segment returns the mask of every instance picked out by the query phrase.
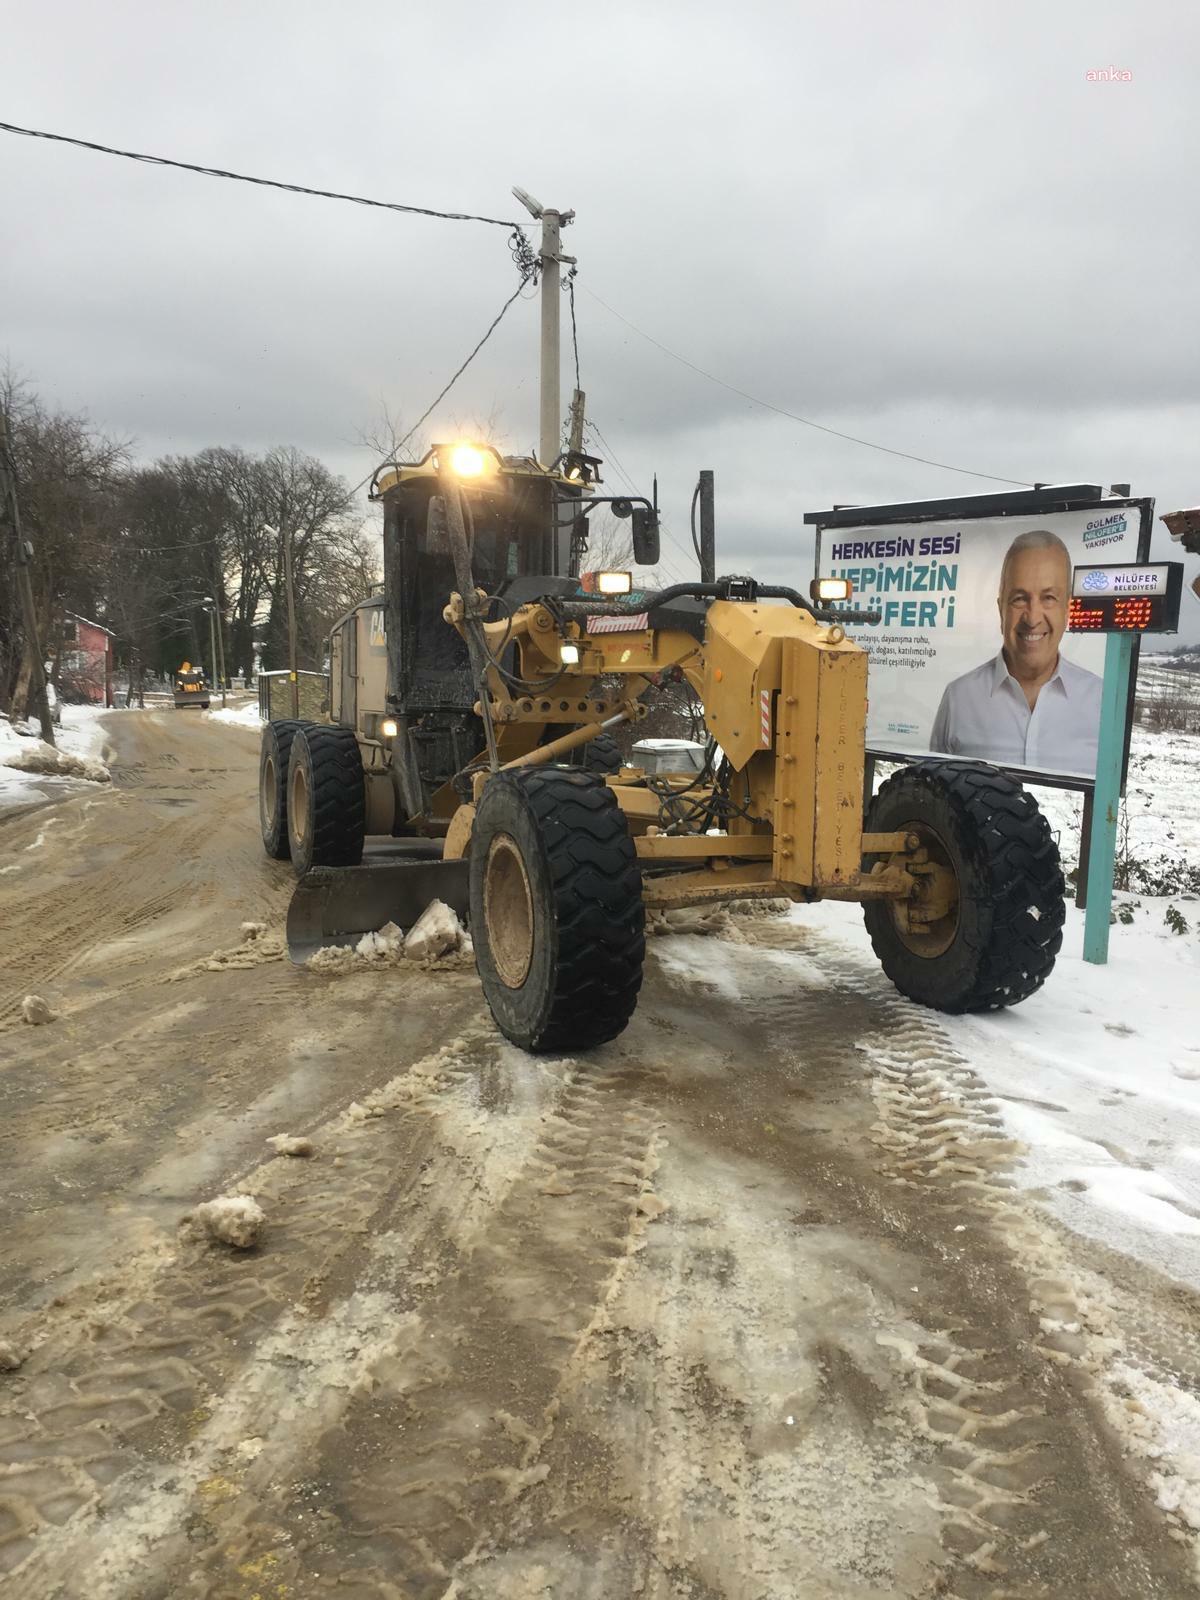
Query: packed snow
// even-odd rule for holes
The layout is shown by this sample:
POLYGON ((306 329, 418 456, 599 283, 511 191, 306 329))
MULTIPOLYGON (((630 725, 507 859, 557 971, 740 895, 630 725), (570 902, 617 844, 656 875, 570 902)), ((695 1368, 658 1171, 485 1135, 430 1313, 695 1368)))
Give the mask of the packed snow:
POLYGON ((226 1195, 201 1204, 192 1211, 187 1220, 194 1230, 198 1230, 212 1240, 240 1249, 248 1249, 257 1244, 266 1220, 263 1210, 253 1197, 246 1195, 226 1195))
MULTIPOLYGON (((1134 729, 1128 787, 1118 840, 1117 889, 1107 965, 1083 961, 1084 913, 1069 903, 1062 951, 1044 988, 1015 1008, 967 1016, 939 1016, 939 1024, 996 1098, 1009 1132, 1025 1150, 1016 1176, 1060 1221, 1084 1236, 1116 1248, 1200 1289, 1200 946, 1200 736, 1157 732, 1134 729)), ((845 902, 795 908, 790 916, 873 959, 860 908, 845 902)), ((1065 871, 1071 876, 1078 862, 1081 798, 1061 790, 1034 790, 1058 838, 1065 871)))
POLYGON ((0 807, 43 802, 74 789, 110 782, 110 775, 102 758, 107 742, 102 719, 114 714, 113 710, 91 705, 62 705, 61 724, 55 727, 55 748, 41 742, 37 719, 15 726, 10 719, 0 714, 0 807))
POLYGON ((228 705, 223 709, 214 703, 208 714, 211 719, 234 725, 259 729, 262 725, 257 698, 240 705, 228 705))

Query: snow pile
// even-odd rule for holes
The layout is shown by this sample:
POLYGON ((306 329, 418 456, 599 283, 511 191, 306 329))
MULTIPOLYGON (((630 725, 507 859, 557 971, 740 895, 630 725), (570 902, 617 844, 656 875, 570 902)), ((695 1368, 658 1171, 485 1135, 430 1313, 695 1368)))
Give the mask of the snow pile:
POLYGON ((278 935, 268 935, 265 924, 245 922, 242 926, 243 941, 236 946, 219 950, 177 969, 169 975, 167 982, 184 981, 202 972, 217 972, 249 968, 282 959, 284 952, 282 937, 278 935))
POLYGON ((1179 1518, 1193 1530, 1200 1530, 1200 1401, 1186 1389, 1156 1380, 1124 1361, 1115 1367, 1109 1377, 1114 1403, 1123 1409, 1119 1421, 1138 1454, 1156 1463, 1149 1476, 1160 1508, 1179 1518))
POLYGON ((253 1197, 245 1195, 227 1195, 199 1205, 184 1220, 211 1239, 239 1249, 249 1249, 257 1243, 266 1221, 264 1212, 253 1197))
POLYGON ((42 1025, 54 1021, 54 1014, 46 1001, 40 996, 33 994, 28 994, 23 997, 20 1006, 21 1016, 26 1023, 32 1025, 42 1025))
POLYGON ((404 940, 404 954, 408 960, 430 961, 458 952, 469 940, 455 913, 441 899, 435 899, 425 909, 404 940))
POLYGON ((281 1134, 266 1138, 266 1142, 278 1155, 292 1157, 309 1157, 315 1152, 311 1140, 306 1137, 281 1134))
POLYGON ((260 728, 262 724, 257 701, 253 700, 239 706, 216 707, 209 712, 210 718, 240 727, 260 728))
POLYGON ((402 951, 404 943, 404 933, 397 924, 390 922, 377 931, 366 933, 354 947, 354 953, 368 960, 380 955, 384 957, 394 955, 402 951))
POLYGON ((427 967, 465 965, 474 959, 472 941, 453 910, 442 901, 435 898, 426 908, 407 934, 396 924, 390 922, 377 931, 364 934, 352 947, 329 946, 318 950, 306 964, 310 969, 327 972, 346 971, 362 965, 396 965, 412 961, 427 967))
POLYGON ((64 749, 57 749, 38 739, 31 742, 22 741, 22 746, 14 753, 6 753, 0 758, 7 765, 19 771, 53 777, 78 778, 97 783, 109 783, 112 775, 103 763, 90 757, 78 755, 64 749))
POLYGON ((646 918, 646 936, 661 936, 677 934, 696 935, 715 935, 741 943, 738 925, 739 919, 775 918, 791 909, 791 902, 786 899, 744 900, 663 910, 649 909, 646 918))

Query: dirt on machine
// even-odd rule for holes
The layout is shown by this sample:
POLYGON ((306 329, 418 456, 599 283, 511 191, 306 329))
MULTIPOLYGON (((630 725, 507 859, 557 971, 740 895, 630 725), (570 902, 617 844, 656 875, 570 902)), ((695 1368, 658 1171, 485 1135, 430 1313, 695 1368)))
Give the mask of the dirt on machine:
POLYGON ((572 451, 552 469, 478 444, 438 445, 419 462, 381 467, 372 488, 384 509, 385 585, 337 624, 330 639, 330 721, 273 720, 263 731, 259 801, 266 851, 302 874, 288 916, 289 952, 300 962, 324 944, 349 944, 389 922, 408 927, 435 897, 469 921, 483 993, 504 1036, 529 1051, 574 1052, 614 1039, 633 1016, 643 975, 645 911, 751 899, 858 900, 884 973, 911 1000, 952 1013, 1010 1006, 1036 991, 1051 973, 1063 933, 1064 883, 1054 839, 1033 798, 1001 770, 978 763, 932 759, 903 768, 864 806, 867 656, 843 629, 866 614, 828 606, 829 582, 801 593, 740 576, 634 592, 629 573, 587 573, 588 517, 603 503, 629 519, 636 562, 658 561, 658 512, 652 501, 599 494, 598 461, 572 451), (684 759, 623 766, 613 733, 646 717, 657 695, 684 683, 702 709, 706 741, 684 759))

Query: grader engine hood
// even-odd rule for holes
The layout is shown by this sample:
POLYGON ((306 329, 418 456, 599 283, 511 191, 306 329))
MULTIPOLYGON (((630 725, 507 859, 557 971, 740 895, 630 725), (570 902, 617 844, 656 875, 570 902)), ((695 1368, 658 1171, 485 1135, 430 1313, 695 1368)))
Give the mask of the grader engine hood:
POLYGON ((703 696, 707 726, 736 771, 748 770, 751 784, 770 807, 774 831, 773 870, 779 880, 820 888, 853 882, 860 869, 868 660, 862 649, 833 628, 790 606, 715 601, 708 607, 703 696))

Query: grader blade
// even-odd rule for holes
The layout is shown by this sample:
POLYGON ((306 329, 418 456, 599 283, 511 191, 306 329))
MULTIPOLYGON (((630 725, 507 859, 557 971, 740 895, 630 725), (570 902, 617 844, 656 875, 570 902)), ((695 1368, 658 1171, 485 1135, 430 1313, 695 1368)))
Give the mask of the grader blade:
POLYGON ((389 923, 408 929, 432 900, 440 899, 464 920, 469 907, 467 861, 409 858, 343 868, 313 867, 298 883, 289 906, 286 927, 289 959, 301 966, 322 947, 354 945, 365 933, 377 931, 389 923))

